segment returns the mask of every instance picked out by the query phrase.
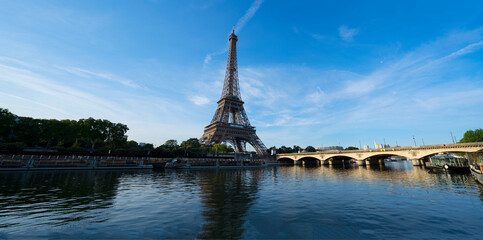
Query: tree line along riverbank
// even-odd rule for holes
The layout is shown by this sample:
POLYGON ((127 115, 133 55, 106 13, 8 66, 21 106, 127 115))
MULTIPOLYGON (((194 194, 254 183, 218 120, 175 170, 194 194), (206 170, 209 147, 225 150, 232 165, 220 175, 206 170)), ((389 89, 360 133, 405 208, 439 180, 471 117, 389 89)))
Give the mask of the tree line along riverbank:
MULTIPOLYGON (((91 118, 75 120, 40 119, 18 116, 12 113, 8 109, 0 108, 0 153, 42 152, 46 154, 52 153, 61 154, 106 155, 143 156, 175 157, 180 156, 202 156, 211 153, 223 153, 234 152, 233 147, 225 144, 201 145, 197 138, 190 138, 178 144, 177 140, 171 139, 157 147, 150 143, 139 143, 129 139, 126 134, 129 129, 127 125, 120 123, 114 123, 108 120, 91 118)), ((459 143, 474 142, 483 142, 483 129, 467 130, 459 143)), ((309 145, 305 148, 295 145, 291 147, 282 146, 276 149, 278 153, 290 153, 302 151, 315 152, 315 148, 309 145)), ((358 148, 350 146, 345 150, 353 150, 358 148)))
POLYGON ((129 140, 126 134, 129 129, 127 125, 120 123, 114 123, 108 120, 91 118, 75 120, 38 119, 34 118, 18 116, 12 113, 7 109, 0 108, 0 152, 7 153, 35 152, 48 154, 104 155, 143 156, 175 157, 178 156, 200 156, 212 152, 225 153, 234 151, 232 147, 224 144, 206 145, 201 145, 196 137, 183 141, 179 145, 177 140, 168 140, 163 144, 157 147, 150 143, 139 143, 133 140, 129 140))

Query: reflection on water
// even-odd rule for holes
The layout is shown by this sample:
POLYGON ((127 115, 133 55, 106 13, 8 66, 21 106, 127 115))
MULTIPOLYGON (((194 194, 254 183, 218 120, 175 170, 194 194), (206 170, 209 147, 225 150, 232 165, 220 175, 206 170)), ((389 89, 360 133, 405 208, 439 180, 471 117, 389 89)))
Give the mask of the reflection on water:
POLYGON ((49 225, 53 227, 63 225, 67 223, 88 219, 101 222, 105 220, 102 214, 102 210, 110 207, 115 194, 115 190, 118 183, 119 172, 74 171, 63 171, 59 172, 4 172, 0 173, 0 216, 2 221, 0 221, 0 228, 19 229, 27 226, 32 227, 39 225, 49 225), (84 213, 91 210, 91 214, 84 213))
POLYGON ((424 167, 413 167, 410 162, 390 162, 385 165, 365 166, 349 165, 312 167, 290 166, 267 168, 235 170, 181 170, 91 171, 23 172, 0 172, 0 238, 145 238, 283 238, 455 238, 459 237, 472 238, 479 237, 483 218, 483 186, 476 183, 472 176, 441 173, 429 173, 424 167))
POLYGON ((204 239, 213 239, 240 238, 243 233, 244 218, 253 202, 257 197, 258 185, 258 181, 264 170, 257 169, 250 171, 238 170, 216 171, 205 172, 204 181, 200 183, 202 192, 203 214, 205 218, 201 231, 197 237, 204 239))

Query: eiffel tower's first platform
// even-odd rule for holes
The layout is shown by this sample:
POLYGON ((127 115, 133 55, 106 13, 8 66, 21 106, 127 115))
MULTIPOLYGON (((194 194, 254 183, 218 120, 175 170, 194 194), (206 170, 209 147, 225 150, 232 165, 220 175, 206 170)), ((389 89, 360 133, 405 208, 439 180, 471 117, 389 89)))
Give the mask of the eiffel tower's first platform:
POLYGON ((229 38, 229 50, 223 90, 216 111, 210 124, 205 127, 204 133, 200 140, 201 144, 215 144, 225 142, 232 144, 235 148, 236 152, 246 152, 246 143, 252 145, 258 154, 267 154, 267 149, 263 143, 256 134, 255 127, 251 126, 243 106, 244 103, 241 99, 240 89, 238 79, 238 71, 236 45, 238 39, 233 30, 229 38))

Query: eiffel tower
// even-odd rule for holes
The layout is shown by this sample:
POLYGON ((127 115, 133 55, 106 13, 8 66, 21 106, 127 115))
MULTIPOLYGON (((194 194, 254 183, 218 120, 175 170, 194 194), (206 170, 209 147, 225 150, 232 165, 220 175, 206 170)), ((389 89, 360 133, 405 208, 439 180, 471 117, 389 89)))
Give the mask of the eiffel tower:
POLYGON ((267 149, 263 143, 256 134, 255 127, 251 126, 243 106, 244 103, 241 99, 240 89, 238 79, 238 73, 236 45, 238 39, 233 30, 229 38, 229 48, 228 57, 223 90, 216 111, 210 124, 205 127, 204 133, 200 140, 201 144, 217 144, 223 142, 231 143, 235 148, 235 152, 246 152, 246 143, 251 144, 258 154, 267 154, 267 149))

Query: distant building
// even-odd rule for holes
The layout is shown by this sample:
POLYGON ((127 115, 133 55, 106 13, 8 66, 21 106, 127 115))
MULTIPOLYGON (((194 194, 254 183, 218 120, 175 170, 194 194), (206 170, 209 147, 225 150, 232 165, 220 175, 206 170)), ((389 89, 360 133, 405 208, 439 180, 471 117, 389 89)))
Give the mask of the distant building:
POLYGON ((368 150, 369 148, 369 146, 368 145, 364 145, 363 148, 364 150, 368 150))
POLYGON ((390 145, 388 144, 377 144, 375 140, 374 141, 374 145, 375 149, 377 149, 390 148, 390 145))
POLYGON ((377 149, 390 148, 390 145, 388 144, 375 144, 375 149, 377 149))
POLYGON ((271 148, 271 155, 276 155, 276 147, 275 146, 271 148))
POLYGON ((345 149, 341 146, 329 146, 327 147, 317 147, 316 150, 319 151, 339 151, 345 149))

